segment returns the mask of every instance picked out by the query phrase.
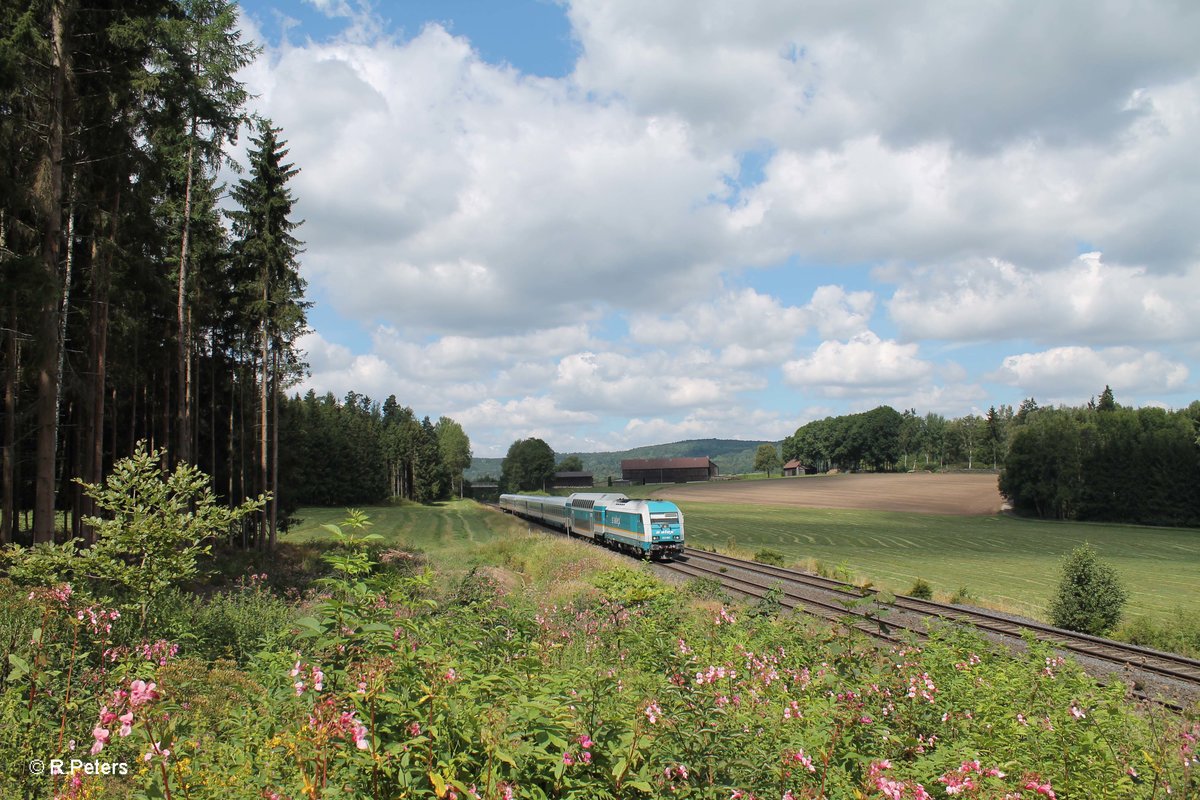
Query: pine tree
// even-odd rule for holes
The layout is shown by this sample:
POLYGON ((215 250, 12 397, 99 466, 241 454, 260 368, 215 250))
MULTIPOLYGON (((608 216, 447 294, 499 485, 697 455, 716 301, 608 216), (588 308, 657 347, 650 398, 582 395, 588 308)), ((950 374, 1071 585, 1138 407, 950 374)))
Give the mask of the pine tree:
MULTIPOLYGON (((270 478, 272 446, 268 436, 272 394, 282 390, 281 383, 302 369, 294 342, 306 325, 305 310, 310 304, 303 301, 305 282, 298 271, 299 242, 292 233, 302 222, 291 219, 295 200, 287 184, 300 171, 285 160, 288 150, 269 120, 259 120, 257 134, 251 138, 249 177, 241 179, 230 194, 239 207, 229 213, 235 238, 234 257, 250 280, 242 287, 245 308, 256 323, 258 332, 259 412, 259 482, 263 491, 269 491, 274 481, 270 478)), ((260 543, 275 547, 277 502, 273 500, 260 522, 260 543)))

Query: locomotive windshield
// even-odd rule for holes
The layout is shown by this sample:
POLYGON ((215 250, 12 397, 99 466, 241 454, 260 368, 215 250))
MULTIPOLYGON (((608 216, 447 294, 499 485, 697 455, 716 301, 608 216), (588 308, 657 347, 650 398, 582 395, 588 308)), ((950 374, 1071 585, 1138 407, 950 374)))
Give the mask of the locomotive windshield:
POLYGON ((652 522, 674 524, 678 523, 679 518, 677 513, 660 513, 656 514, 652 514, 650 518, 652 522))

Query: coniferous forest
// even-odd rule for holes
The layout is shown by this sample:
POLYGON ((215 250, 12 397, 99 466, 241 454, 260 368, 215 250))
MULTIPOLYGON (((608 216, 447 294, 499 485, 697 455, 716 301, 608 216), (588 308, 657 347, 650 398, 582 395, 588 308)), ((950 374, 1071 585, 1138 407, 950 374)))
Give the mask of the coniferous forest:
POLYGON ((469 462, 469 443, 455 422, 418 420, 392 398, 381 407, 363 396, 286 398, 306 367, 296 341, 306 328, 305 283, 298 270, 302 244, 291 181, 302 167, 289 162, 285 131, 246 112, 248 93, 236 76, 257 52, 238 30, 235 4, 226 0, 16 0, 0 3, 0 314, 2 541, 49 541, 62 529, 87 542, 93 534, 81 520, 95 511, 74 478, 97 484, 116 460, 132 453, 140 440, 162 456, 164 467, 192 463, 212 477, 215 491, 231 506, 265 492, 274 498, 257 516, 247 541, 269 547, 289 509, 301 503, 362 503, 397 495, 428 500, 460 488, 441 457, 436 438, 441 431, 450 463, 469 462), (247 158, 232 186, 217 180, 238 137, 248 137, 247 158))

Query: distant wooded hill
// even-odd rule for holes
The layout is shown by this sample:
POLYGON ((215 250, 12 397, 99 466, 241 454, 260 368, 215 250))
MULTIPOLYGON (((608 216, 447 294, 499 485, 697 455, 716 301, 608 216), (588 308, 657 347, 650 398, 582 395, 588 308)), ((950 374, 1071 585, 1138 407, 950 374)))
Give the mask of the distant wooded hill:
MULTIPOLYGON (((779 444, 775 442, 717 439, 701 439, 641 447, 623 451, 595 453, 556 453, 556 463, 573 454, 582 460, 584 470, 593 472, 596 482, 601 482, 610 477, 621 478, 621 461, 626 459, 675 458, 708 456, 717 464, 722 475, 740 474, 752 472, 756 450, 762 443, 779 444)), ((475 458, 464 476, 469 480, 476 481, 485 476, 499 478, 503 458, 475 458)))

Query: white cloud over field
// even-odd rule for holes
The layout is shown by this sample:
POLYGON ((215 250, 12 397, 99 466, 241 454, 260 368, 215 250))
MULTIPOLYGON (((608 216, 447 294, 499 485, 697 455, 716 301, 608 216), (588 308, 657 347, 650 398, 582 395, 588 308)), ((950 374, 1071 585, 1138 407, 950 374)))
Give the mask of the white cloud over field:
MULTIPOLYGON (((877 2, 867 7, 760 0, 734 6, 714 0, 570 0, 562 5, 579 51, 573 72, 560 78, 537 77, 482 59, 470 40, 437 23, 401 35, 363 6, 323 0, 315 9, 352 22, 340 35, 314 36, 292 28, 244 73, 257 110, 282 127, 300 173, 294 182, 311 294, 335 321, 305 338, 315 390, 396 396, 422 413, 452 415, 466 426, 479 454, 501 454, 515 437, 539 434, 560 451, 714 436, 778 439, 816 408, 836 414, 884 402, 957 415, 1028 395, 1081 403, 1108 383, 1122 398, 1179 405, 1194 396, 1200 326, 1200 162, 1193 153, 1200 138, 1200 6, 1106 2, 1036 6, 877 2)), ((246 26, 279 24, 256 12, 246 26)))

